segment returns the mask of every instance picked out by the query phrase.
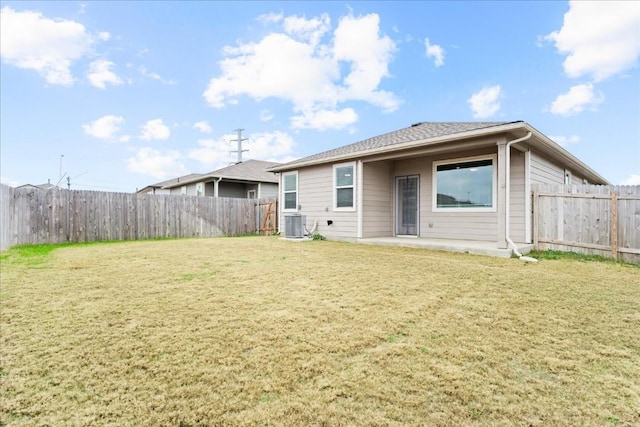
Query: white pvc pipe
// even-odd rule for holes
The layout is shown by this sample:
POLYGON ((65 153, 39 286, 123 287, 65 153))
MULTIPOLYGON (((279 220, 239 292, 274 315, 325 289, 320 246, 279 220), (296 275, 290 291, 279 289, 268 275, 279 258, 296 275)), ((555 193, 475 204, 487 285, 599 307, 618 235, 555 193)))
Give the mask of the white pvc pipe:
POLYGON ((510 172, 511 168, 510 151, 512 145, 528 140, 532 136, 532 132, 528 132, 525 136, 511 141, 506 144, 506 182, 505 189, 506 193, 505 198, 506 203, 505 210, 505 232, 506 240, 511 247, 514 254, 518 256, 519 259, 532 262, 537 262, 536 259, 529 257, 524 257, 522 253, 519 252, 517 246, 510 237, 510 172))

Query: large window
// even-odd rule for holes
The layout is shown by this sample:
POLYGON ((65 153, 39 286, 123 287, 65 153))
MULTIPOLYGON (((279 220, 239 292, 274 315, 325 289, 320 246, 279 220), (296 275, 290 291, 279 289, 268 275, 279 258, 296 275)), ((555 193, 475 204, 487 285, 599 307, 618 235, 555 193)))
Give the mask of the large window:
POLYGON ((284 211, 297 211, 298 201, 298 190, 297 186, 298 176, 297 172, 284 173, 282 178, 283 182, 283 189, 284 211))
POLYGON ((334 209, 339 210, 355 210, 355 163, 350 163, 348 164, 344 164, 334 165, 334 209))
POLYGON ((496 206, 495 175, 495 158, 472 158, 453 161, 434 162, 434 211, 445 211, 449 210, 462 211, 494 211, 496 206))

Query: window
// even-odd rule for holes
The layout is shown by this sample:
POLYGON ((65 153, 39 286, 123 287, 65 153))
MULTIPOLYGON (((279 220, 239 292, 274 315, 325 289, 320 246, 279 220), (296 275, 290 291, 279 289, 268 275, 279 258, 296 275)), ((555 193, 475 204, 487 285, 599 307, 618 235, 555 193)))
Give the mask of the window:
POLYGON ((254 189, 250 190, 248 190, 247 195, 248 198, 251 199, 255 199, 256 197, 256 190, 254 189))
POLYGON ((188 186, 184 185, 182 186, 181 187, 181 195, 186 195, 187 193, 187 187, 188 186))
POLYGON ((196 196, 203 196, 204 194, 204 183, 200 182, 198 183, 196 183, 196 196))
POLYGON ((350 163, 348 164, 344 164, 334 165, 334 209, 339 210, 355 210, 355 163, 350 163))
POLYGON ((434 207, 434 211, 494 211, 496 206, 496 183, 495 158, 472 158, 455 161, 434 162, 434 207))
POLYGON ((282 178, 283 182, 283 196, 284 204, 283 211, 297 211, 298 202, 297 193, 297 186, 298 176, 297 172, 292 172, 288 173, 284 173, 282 178))

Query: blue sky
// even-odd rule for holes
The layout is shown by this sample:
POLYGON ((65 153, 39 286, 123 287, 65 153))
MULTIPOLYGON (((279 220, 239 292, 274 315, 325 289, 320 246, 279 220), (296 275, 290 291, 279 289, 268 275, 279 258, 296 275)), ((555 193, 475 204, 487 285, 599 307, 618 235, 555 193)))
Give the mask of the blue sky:
POLYGON ((640 2, 631 2, 231 2, 2 2, 0 30, 0 115, 1 181, 9 185, 57 183, 76 189, 130 192, 156 182, 190 173, 205 173, 230 164, 235 160, 232 142, 237 128, 244 128, 246 158, 285 162, 404 127, 419 121, 504 121, 523 120, 545 133, 614 184, 640 184, 640 2))

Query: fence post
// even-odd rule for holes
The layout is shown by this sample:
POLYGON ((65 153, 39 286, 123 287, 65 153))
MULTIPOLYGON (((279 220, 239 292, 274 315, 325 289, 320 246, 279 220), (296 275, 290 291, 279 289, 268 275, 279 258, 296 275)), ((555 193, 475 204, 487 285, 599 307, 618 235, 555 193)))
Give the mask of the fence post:
POLYGON ((618 241, 617 243, 618 232, 617 228, 618 224, 618 193, 615 191, 611 193, 611 234, 610 238, 612 255, 614 259, 618 260, 617 248, 618 250, 618 241))

